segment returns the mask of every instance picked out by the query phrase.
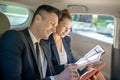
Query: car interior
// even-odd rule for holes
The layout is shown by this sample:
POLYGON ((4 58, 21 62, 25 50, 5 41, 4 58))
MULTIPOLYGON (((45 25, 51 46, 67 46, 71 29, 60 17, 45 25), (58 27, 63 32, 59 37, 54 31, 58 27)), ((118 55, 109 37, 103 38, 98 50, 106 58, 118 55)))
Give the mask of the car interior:
POLYGON ((6 15, 0 12, 0 36, 6 31, 10 29, 10 23, 6 15))
POLYGON ((34 12, 39 5, 41 5, 45 4, 53 6, 61 10, 66 9, 70 9, 73 22, 72 20, 72 30, 69 34, 71 37, 72 42, 71 43, 71 48, 72 52, 76 59, 78 59, 83 56, 87 53, 93 48, 97 45, 99 45, 103 48, 105 52, 102 56, 100 61, 94 63, 94 66, 98 66, 102 63, 105 63, 105 66, 99 71, 105 76, 106 80, 120 80, 119 76, 120 72, 119 73, 120 67, 120 62, 119 64, 120 56, 120 22, 120 1, 118 0, 0 0, 0 36, 7 30, 16 29, 14 30, 19 30, 29 27, 34 12))

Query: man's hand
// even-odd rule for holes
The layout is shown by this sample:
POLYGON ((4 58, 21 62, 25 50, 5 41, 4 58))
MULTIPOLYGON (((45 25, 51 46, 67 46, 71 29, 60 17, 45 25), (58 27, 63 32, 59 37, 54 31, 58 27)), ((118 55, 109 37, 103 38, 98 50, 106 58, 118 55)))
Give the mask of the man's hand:
POLYGON ((55 76, 55 80, 79 80, 79 73, 77 72, 78 66, 75 64, 69 64, 62 73, 59 74, 55 76))

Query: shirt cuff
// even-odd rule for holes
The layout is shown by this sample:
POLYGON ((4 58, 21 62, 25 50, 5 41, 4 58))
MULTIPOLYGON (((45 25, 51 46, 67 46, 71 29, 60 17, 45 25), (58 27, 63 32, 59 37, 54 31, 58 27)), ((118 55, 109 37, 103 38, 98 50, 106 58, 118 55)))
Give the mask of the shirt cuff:
POLYGON ((55 76, 50 76, 50 78, 51 80, 55 80, 54 77, 55 76))

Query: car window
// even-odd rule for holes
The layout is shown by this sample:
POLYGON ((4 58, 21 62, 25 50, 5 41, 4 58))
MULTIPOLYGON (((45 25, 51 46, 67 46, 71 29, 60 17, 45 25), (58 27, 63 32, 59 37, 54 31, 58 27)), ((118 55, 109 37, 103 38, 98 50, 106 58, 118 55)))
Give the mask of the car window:
POLYGON ((11 28, 18 25, 25 23, 28 18, 29 13, 28 9, 22 7, 9 5, 4 4, 0 4, 0 12, 5 13, 3 14, 7 15, 8 18, 10 22, 11 26, 11 28))
POLYGON ((73 19, 72 28, 72 32, 82 35, 92 38, 102 41, 109 43, 113 43, 113 39, 114 31, 115 21, 113 17, 112 16, 102 15, 97 15, 99 14, 95 15, 90 15, 86 14, 88 15, 80 14, 74 14, 76 13, 72 14, 72 21, 73 19))

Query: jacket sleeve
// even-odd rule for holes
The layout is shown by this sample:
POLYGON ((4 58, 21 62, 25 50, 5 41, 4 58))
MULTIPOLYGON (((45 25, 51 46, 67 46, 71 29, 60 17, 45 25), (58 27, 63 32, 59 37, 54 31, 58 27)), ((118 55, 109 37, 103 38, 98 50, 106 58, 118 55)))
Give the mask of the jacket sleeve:
POLYGON ((75 63, 77 61, 74 57, 71 49, 71 37, 69 36, 67 36, 64 38, 67 44, 69 51, 70 58, 69 59, 70 62, 68 63, 75 63))
POLYGON ((58 65, 54 66, 54 68, 56 72, 57 73, 53 75, 55 75, 61 73, 64 69, 64 65, 58 65))
MULTIPOLYGON (((70 57, 69 60, 70 62, 68 63, 75 63, 77 61, 74 57, 71 49, 71 40, 70 36, 66 36, 65 38, 67 45, 69 49, 70 54, 69 52, 70 57)), ((86 67, 82 70, 80 70, 78 69, 79 74, 82 75, 85 71, 86 73, 86 67)))
POLYGON ((22 69, 21 54, 22 56, 21 52, 23 49, 23 45, 21 41, 17 32, 13 30, 9 31, 6 32, 6 33, 1 36, 0 41, 0 75, 3 77, 0 79, 7 80, 21 80, 21 76, 20 78, 22 69))

